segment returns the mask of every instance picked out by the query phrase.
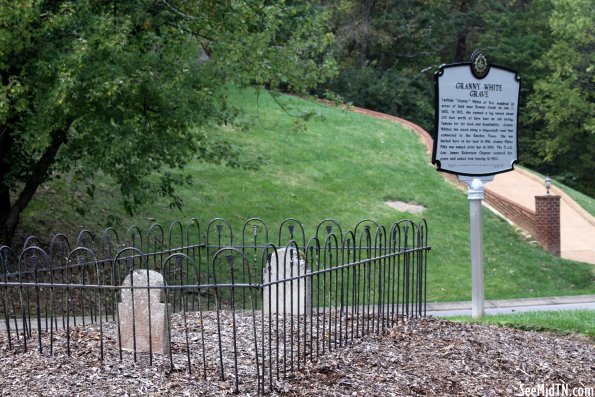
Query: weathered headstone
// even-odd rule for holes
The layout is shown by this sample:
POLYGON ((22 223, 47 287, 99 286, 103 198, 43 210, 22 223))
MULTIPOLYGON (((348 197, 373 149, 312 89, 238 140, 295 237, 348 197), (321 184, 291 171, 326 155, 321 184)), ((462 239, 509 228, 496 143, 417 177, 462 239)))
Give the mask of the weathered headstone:
POLYGON ((152 351, 154 353, 168 354, 170 349, 169 330, 171 311, 171 305, 164 304, 165 296, 165 290, 161 288, 146 288, 150 287, 165 287, 165 281, 160 273, 150 270, 135 270, 132 274, 127 276, 122 285, 121 292, 121 303, 119 303, 119 315, 122 349, 131 351, 144 352, 152 351))
POLYGON ((307 273, 306 264, 302 253, 298 255, 298 251, 294 248, 283 248, 276 251, 278 255, 272 254, 268 265, 263 271, 263 280, 265 284, 271 283, 263 288, 263 310, 265 314, 274 313, 300 315, 304 315, 309 314, 311 306, 311 281, 310 277, 304 277, 307 273), (293 279, 289 281, 282 280, 293 279))

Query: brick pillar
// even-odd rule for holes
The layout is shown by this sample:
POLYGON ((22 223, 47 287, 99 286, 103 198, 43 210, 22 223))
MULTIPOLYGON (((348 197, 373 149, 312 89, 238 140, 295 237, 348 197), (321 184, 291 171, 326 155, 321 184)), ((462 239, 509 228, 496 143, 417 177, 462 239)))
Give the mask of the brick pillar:
POLYGON ((549 253, 556 256, 560 256, 560 196, 550 195, 545 195, 543 196, 535 196, 535 208, 536 210, 535 219, 536 239, 549 253))

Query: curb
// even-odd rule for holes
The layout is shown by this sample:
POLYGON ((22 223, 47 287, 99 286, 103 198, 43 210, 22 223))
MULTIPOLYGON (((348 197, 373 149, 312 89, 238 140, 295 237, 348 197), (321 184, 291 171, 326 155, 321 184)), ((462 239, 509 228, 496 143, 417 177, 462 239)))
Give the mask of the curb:
MULTIPOLYGON (((591 303, 595 303, 595 295, 580 295, 576 296, 552 297, 514 299, 502 300, 489 300, 485 301, 485 308, 488 309, 509 308, 533 306, 550 306, 591 303)), ((427 311, 439 312, 442 311, 465 310, 471 310, 471 302, 466 301, 464 302, 443 302, 427 303, 427 311)))

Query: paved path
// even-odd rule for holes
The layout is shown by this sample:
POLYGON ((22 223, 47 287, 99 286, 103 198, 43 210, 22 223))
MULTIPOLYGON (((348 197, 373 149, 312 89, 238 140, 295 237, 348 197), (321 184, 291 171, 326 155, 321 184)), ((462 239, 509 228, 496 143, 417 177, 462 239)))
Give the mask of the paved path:
MULTIPOLYGON (((578 296, 515 299, 507 300, 494 300, 485 302, 485 313, 488 315, 502 313, 509 313, 533 311, 572 310, 584 309, 595 310, 595 295, 580 295, 578 296)), ((439 303, 427 303, 427 315, 431 315, 437 317, 442 317, 468 315, 472 315, 471 302, 439 302, 439 303)))
MULTIPOLYGON (((584 210, 571 198, 553 184, 551 192, 561 196, 561 257, 595 264, 595 218, 584 210)), ((534 197, 545 193, 544 181, 538 176, 526 170, 517 167, 514 171, 496 175, 494 181, 487 184, 486 189, 506 197, 515 202, 535 212, 535 204, 534 197)))
MULTIPOLYGON (((563 258, 595 264, 595 218, 579 206, 572 198, 556 187, 554 182, 551 190, 553 194, 561 195, 561 254, 563 258)), ((494 181, 487 183, 485 188, 509 199, 533 211, 535 210, 535 195, 545 195, 545 187, 544 180, 528 171, 517 167, 514 171, 496 175, 494 181)), ((360 108, 354 107, 354 111, 360 113, 387 120, 397 122, 413 130, 422 140, 426 147, 431 156, 433 145, 433 140, 429 133, 419 126, 406 120, 393 116, 360 108)))

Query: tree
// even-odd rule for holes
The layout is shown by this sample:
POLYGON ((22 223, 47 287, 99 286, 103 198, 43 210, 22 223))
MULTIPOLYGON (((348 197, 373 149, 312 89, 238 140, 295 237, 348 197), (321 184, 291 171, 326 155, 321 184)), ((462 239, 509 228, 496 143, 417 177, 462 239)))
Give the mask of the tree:
POLYGON ((594 86, 595 20, 595 5, 590 0, 554 0, 552 13, 549 21, 552 37, 552 46, 537 62, 537 66, 544 71, 546 77, 536 82, 534 91, 530 97, 528 107, 529 115, 536 128, 532 149, 541 160, 538 168, 590 195, 595 196, 595 113, 593 98, 594 86))
POLYGON ((522 164, 538 170, 541 166, 542 159, 535 149, 536 133, 540 128, 532 118, 527 106, 527 100, 534 91, 535 83, 547 79, 547 72, 535 62, 542 57, 551 47, 551 32, 549 24, 552 9, 551 0, 509 0, 500 2, 489 2, 483 15, 482 34, 477 38, 476 45, 486 53, 490 62, 498 65, 505 66, 519 72, 522 79, 519 109, 518 143, 519 147, 519 159, 522 164))
MULTIPOLYGON (((234 113, 225 102, 225 85, 232 83, 304 92, 333 72, 333 61, 324 52, 333 39, 324 26, 326 15, 315 2, 271 2, 264 0, 141 0, 130 2, 107 2, 96 0, 11 0, 0 3, 0 242, 9 245, 20 217, 39 186, 50 178, 69 173, 78 181, 88 181, 99 171, 111 176, 119 186, 126 210, 131 214, 153 192, 169 197, 175 205, 180 205, 174 187, 189 180, 180 170, 191 158, 238 166, 237 158, 225 142, 213 142, 205 132, 213 125, 232 121, 234 113)), ((94 187, 91 182, 87 191, 92 195, 94 187)))
POLYGON ((339 75, 329 83, 328 88, 354 104, 407 118, 430 130, 433 123, 433 73, 441 63, 466 60, 472 51, 468 49, 480 22, 482 3, 474 0, 338 0, 332 3, 336 35, 335 49, 340 71, 339 75))

